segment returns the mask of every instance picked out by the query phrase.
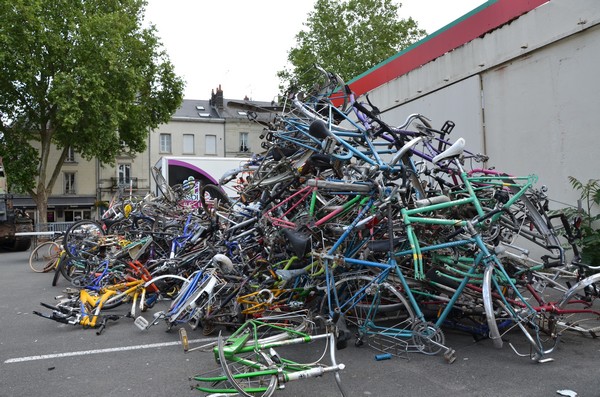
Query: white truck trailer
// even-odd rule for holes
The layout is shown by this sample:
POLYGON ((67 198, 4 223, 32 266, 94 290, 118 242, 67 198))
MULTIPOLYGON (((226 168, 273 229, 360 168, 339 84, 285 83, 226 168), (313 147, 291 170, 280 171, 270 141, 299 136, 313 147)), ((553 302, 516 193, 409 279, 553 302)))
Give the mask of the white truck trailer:
MULTIPOLYGON (((239 168, 250 160, 250 158, 230 157, 206 157, 162 156, 155 165, 169 186, 188 183, 196 183, 194 192, 199 193, 199 185, 208 183, 218 185, 221 177, 229 171, 239 168)), ((230 197, 237 197, 237 192, 233 186, 236 182, 234 181, 222 187, 230 197)), ((160 195, 160 190, 154 185, 154 190, 156 194, 160 195)), ((190 196, 190 200, 198 199, 190 196)))

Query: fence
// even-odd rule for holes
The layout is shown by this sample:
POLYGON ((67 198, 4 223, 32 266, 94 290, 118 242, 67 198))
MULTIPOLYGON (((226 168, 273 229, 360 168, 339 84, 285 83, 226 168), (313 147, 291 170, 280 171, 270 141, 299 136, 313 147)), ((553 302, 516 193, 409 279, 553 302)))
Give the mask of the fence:
POLYGON ((35 232, 66 232, 68 229, 74 222, 51 222, 53 223, 36 224, 35 227, 35 232))

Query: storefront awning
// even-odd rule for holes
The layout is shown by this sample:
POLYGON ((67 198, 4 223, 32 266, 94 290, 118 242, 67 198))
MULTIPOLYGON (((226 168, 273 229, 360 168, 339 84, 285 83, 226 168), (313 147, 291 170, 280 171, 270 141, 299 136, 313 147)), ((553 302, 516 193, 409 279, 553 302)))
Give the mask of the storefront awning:
MULTIPOLYGON (((97 199, 92 196, 69 196, 67 197, 50 197, 48 203, 48 208, 64 207, 77 208, 81 207, 88 208, 94 206, 97 199)), ((35 208, 36 206, 32 198, 27 196, 19 196, 15 195, 13 198, 13 206, 17 208, 35 208)))

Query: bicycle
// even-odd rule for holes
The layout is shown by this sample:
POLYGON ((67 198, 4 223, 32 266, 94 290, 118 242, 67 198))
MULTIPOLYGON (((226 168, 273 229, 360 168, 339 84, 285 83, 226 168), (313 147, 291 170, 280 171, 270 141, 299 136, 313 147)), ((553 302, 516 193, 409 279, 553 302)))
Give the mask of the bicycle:
POLYGON ((62 245, 57 242, 62 236, 62 233, 54 233, 53 238, 49 240, 40 243, 31 251, 29 258, 29 265, 32 271, 39 273, 44 273, 49 272, 55 269, 61 253, 62 251, 62 245))
POLYGON ((56 298, 60 301, 55 305, 50 305, 42 302, 41 305, 46 308, 52 310, 51 314, 45 314, 33 310, 33 314, 65 324, 80 325, 84 328, 98 328, 97 335, 100 335, 106 326, 108 321, 115 321, 124 316, 120 315, 104 315, 102 311, 103 309, 107 310, 123 303, 125 299, 132 299, 133 303, 130 315, 135 315, 138 299, 140 303, 139 311, 145 310, 144 304, 145 292, 145 284, 144 280, 136 280, 103 287, 98 293, 85 289, 78 290, 68 289, 65 290, 66 296, 60 296, 56 298))
POLYGON ((206 393, 236 394, 249 397, 258 395, 263 396, 271 396, 278 388, 282 388, 285 383, 332 373, 342 397, 348 395, 343 387, 340 373, 346 366, 337 363, 335 352, 335 332, 331 322, 325 322, 326 332, 316 335, 309 335, 310 325, 305 313, 287 313, 282 315, 265 316, 259 320, 249 320, 225 340, 220 333, 217 344, 190 349, 186 331, 181 328, 180 337, 185 353, 198 349, 206 350, 211 347, 216 360, 219 366, 217 370, 195 376, 194 380, 202 383, 195 388, 206 393), (316 342, 325 340, 325 347, 322 357, 312 363, 300 363, 284 357, 275 350, 286 346, 316 342), (329 350, 330 364, 320 363, 329 350), (297 325, 291 327, 290 321, 297 325))
POLYGON ((115 321, 123 317, 129 317, 135 319, 137 314, 153 306, 160 297, 161 291, 158 287, 158 282, 164 279, 174 279, 180 281, 186 281, 181 277, 174 275, 165 275, 152 278, 140 263, 127 263, 128 271, 120 275, 122 281, 108 284, 107 280, 113 276, 107 277, 108 263, 103 263, 104 271, 88 282, 80 289, 68 288, 64 290, 65 295, 55 297, 59 301, 55 306, 41 302, 42 306, 51 310, 50 314, 33 311, 38 316, 66 324, 80 325, 84 328, 97 328, 97 335, 100 335, 106 326, 108 321, 115 321), (131 307, 127 315, 105 315, 104 311, 115 308, 127 302, 131 302, 131 307))

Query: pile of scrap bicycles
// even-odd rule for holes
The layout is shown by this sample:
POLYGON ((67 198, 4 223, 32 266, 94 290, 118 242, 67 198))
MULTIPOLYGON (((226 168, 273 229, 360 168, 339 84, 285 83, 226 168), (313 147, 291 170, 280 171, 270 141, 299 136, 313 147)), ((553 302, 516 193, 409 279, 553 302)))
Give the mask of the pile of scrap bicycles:
POLYGON ((486 167, 488 157, 468 151, 464 138, 452 138, 453 122, 447 121, 438 131, 422 114, 411 114, 403 125, 395 128, 380 120, 380 112, 373 104, 359 102, 337 75, 321 70, 323 79, 312 95, 290 94, 281 111, 242 104, 250 116, 260 111, 274 112, 272 122, 265 123, 264 152, 221 178, 222 186, 235 180, 237 195, 232 199, 219 185, 169 187, 156 171, 153 175, 163 195, 116 200, 101 222, 84 221, 74 224, 63 237, 55 274, 68 278, 72 284, 56 305, 43 304, 51 314, 36 313, 60 322, 103 330, 106 321, 119 319, 107 310, 123 303, 131 304, 129 315, 141 330, 164 322, 167 328, 178 327, 185 351, 212 350, 218 365, 214 372, 195 376, 199 390, 217 395, 271 395, 289 381, 332 373, 344 396, 335 351, 353 340, 356 347, 365 344, 384 354, 399 355, 418 353, 441 356, 453 363, 457 353, 447 345, 444 330, 453 329, 490 341, 499 349, 506 343, 518 354, 539 363, 548 360, 563 334, 570 332, 595 338, 600 331, 599 274, 595 267, 581 263, 577 245, 578 231, 576 220, 548 210, 548 197, 534 175, 519 176, 486 167), (321 359, 307 364, 282 357, 284 346, 318 341, 326 344, 321 359), (213 344, 189 348, 187 329, 220 334, 213 344), (139 314, 161 300, 168 300, 168 309, 156 312, 149 320, 139 314))

